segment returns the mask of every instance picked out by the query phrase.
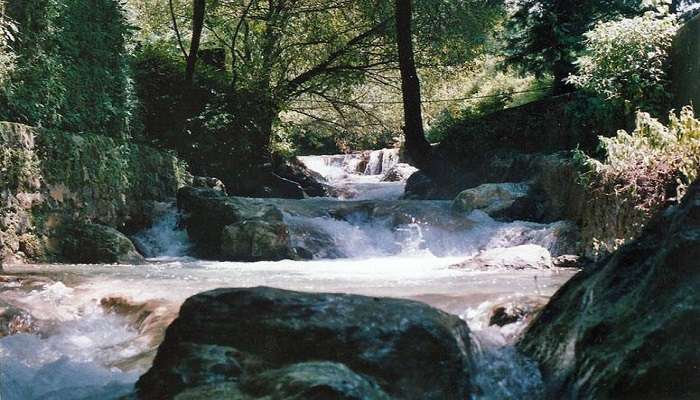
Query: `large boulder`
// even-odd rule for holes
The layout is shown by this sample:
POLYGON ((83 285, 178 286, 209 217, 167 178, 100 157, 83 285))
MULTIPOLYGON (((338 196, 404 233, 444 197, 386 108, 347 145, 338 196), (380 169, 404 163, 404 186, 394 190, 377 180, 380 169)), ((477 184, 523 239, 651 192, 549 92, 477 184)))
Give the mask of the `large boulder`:
POLYGON ((329 188, 324 179, 319 173, 310 169, 301 161, 296 157, 278 164, 275 172, 278 176, 297 183, 302 189, 305 195, 311 197, 327 197, 329 188))
POLYGON ((695 182, 680 206, 672 207, 650 223, 639 238, 575 276, 553 296, 550 302, 529 328, 518 347, 539 362, 548 388, 549 398, 643 399, 687 399, 700 397, 700 336, 696 333, 700 322, 700 270, 697 263, 700 258, 700 183, 695 182))
POLYGON ((77 223, 71 225, 65 230, 62 245, 63 255, 67 261, 75 263, 100 264, 140 264, 144 262, 143 256, 139 254, 131 240, 116 229, 103 225, 88 223, 77 223))
POLYGON ((222 235, 221 252, 225 259, 250 261, 273 260, 279 260, 293 258, 294 254, 291 248, 289 232, 287 225, 279 221, 270 222, 262 220, 245 220, 240 222, 226 226, 223 230, 222 235))
MULTIPOLYGON (((246 289, 218 289, 193 296, 183 304, 178 319, 169 327, 151 368, 137 383, 138 396, 149 399, 170 398, 187 389, 228 383, 230 386, 208 389, 233 391, 232 385, 237 385, 242 391, 259 395, 281 391, 290 394, 291 398, 358 398, 383 399, 383 392, 395 399, 463 399, 469 397, 469 379, 471 371, 471 348, 468 326, 460 319, 415 301, 342 294, 314 294, 259 287, 246 289), (313 394, 319 384, 335 395, 326 397, 303 397, 300 393, 313 394), (367 397, 347 397, 355 389, 359 393, 368 393, 367 397)), ((272 398, 288 398, 277 392, 272 398)))
POLYGON ((471 212, 474 210, 481 210, 492 216, 496 216, 511 207, 517 199, 526 197, 530 188, 529 184, 525 183, 489 183, 462 191, 455 199, 453 203, 453 210, 460 212, 471 212))
POLYGON ((294 253, 289 240, 289 235, 281 210, 272 204, 250 199, 226 196, 223 192, 207 188, 184 187, 178 191, 178 206, 185 214, 184 221, 189 236, 194 244, 196 253, 202 257, 235 261, 266 260, 276 260, 293 257, 294 253))
POLYGON ((276 370, 267 371, 255 377, 244 383, 244 387, 248 393, 254 393, 260 397, 269 396, 275 398, 293 400, 327 400, 331 399, 346 400, 366 399, 370 400, 389 400, 390 398, 375 382, 356 373, 343 364, 327 362, 308 362, 296 364, 276 370))

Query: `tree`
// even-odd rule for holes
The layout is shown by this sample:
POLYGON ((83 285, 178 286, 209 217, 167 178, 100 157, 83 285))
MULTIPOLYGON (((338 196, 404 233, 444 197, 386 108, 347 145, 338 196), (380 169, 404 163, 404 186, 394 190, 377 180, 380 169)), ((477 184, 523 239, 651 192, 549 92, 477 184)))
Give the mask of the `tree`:
POLYGON ((330 99, 335 91, 361 82, 365 75, 386 67, 390 61, 384 34, 390 24, 382 4, 371 1, 325 0, 303 0, 299 1, 281 0, 221 0, 212 8, 206 24, 216 43, 228 48, 231 59, 231 78, 232 100, 245 98, 252 108, 246 117, 250 119, 249 127, 256 131, 256 143, 263 165, 269 161, 273 128, 279 117, 279 113, 291 108, 291 100, 304 95, 330 99))
POLYGON ((185 81, 190 85, 193 83, 194 76, 204 24, 206 9, 206 0, 192 0, 192 7, 193 11, 192 20, 192 32, 189 53, 185 50, 178 24, 173 0, 168 1, 173 30, 177 39, 179 47, 186 61, 185 81))
POLYGON ((194 76, 198 54, 201 40, 202 32, 204 25, 206 6, 205 0, 193 0, 193 15, 192 22, 193 20, 192 36, 189 54, 187 58, 186 75, 186 81, 191 84, 194 76))
MULTIPOLYGON (((208 107, 207 116, 215 116, 206 129, 216 121, 233 125, 229 127, 217 126, 217 132, 231 132, 233 136, 243 131, 252 132, 250 140, 259 158, 256 164, 269 164, 274 134, 280 125, 280 115, 297 115, 333 123, 325 114, 329 109, 341 116, 350 109, 376 121, 377 106, 371 113, 362 103, 359 88, 366 84, 391 86, 400 84, 393 1, 384 0, 208 0, 201 41, 204 49, 225 49, 227 64, 224 74, 229 86, 224 92, 217 92, 218 104, 208 107)), ((485 41, 486 33, 502 10, 500 0, 416 0, 413 4, 414 51, 417 68, 432 68, 438 65, 460 65, 476 54, 485 41)), ((176 24, 172 23, 167 3, 146 5, 142 0, 130 0, 149 19, 138 24, 145 27, 139 34, 144 41, 159 38, 175 50, 179 36, 186 41, 194 32, 188 32, 194 13, 188 0, 172 0, 176 24), (179 23, 184 31, 172 33, 172 26, 179 23), (153 7, 160 7, 160 12, 154 12, 153 7)), ((222 147, 239 145, 240 139, 236 138, 222 147)))
POLYGON ((431 158, 431 147, 425 137, 422 117, 420 83, 416 68, 413 47, 412 26, 412 0, 395 0, 396 38, 402 85, 402 93, 404 109, 404 129, 406 151, 413 164, 422 169, 428 168, 431 158))
POLYGON ((566 82, 566 78, 575 71, 575 61, 582 50, 583 35, 595 22, 611 19, 620 16, 629 16, 640 12, 641 0, 516 0, 514 12, 507 22, 506 63, 540 76, 550 73, 554 81, 553 93, 558 94, 569 91, 574 88, 566 82))

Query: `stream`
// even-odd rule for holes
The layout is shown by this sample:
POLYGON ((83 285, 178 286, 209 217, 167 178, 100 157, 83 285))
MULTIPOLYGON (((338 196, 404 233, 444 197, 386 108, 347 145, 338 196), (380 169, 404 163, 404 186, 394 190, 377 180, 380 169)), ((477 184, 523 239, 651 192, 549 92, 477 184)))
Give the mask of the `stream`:
POLYGON ((138 377, 147 370, 168 324, 176 317, 180 305, 189 296, 212 288, 266 286, 302 291, 337 292, 415 299, 464 318, 470 326, 477 350, 474 382, 479 391, 474 399, 542 399, 542 381, 537 367, 514 350, 513 343, 527 321, 522 321, 500 327, 488 325, 493 306, 511 304, 542 304, 577 271, 556 269, 456 268, 451 266, 480 251, 529 244, 552 248, 557 245, 552 225, 521 222, 501 223, 478 211, 455 218, 448 201, 400 201, 405 181, 384 181, 387 173, 400 162, 397 150, 380 150, 364 155, 309 156, 300 158, 306 165, 326 178, 334 193, 334 198, 296 200, 260 199, 282 208, 293 240, 309 249, 321 231, 325 241, 333 242, 333 251, 315 251, 313 260, 245 263, 205 261, 188 256, 187 234, 178 228, 178 215, 173 206, 165 205, 159 222, 134 238, 150 257, 146 265, 9 265, 0 276, 0 305, 7 304, 25 311, 26 330, 0 339, 0 400, 58 399, 115 399, 130 393, 138 377), (323 210, 357 204, 369 202, 385 212, 339 220, 330 218, 323 210))

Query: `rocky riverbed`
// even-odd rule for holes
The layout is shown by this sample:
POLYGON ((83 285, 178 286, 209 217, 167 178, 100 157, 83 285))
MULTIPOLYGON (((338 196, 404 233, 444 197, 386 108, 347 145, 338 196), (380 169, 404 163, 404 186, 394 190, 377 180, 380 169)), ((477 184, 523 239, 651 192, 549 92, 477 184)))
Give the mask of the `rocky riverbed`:
POLYGON ((672 209, 637 242, 606 261, 590 266, 565 285, 578 270, 559 266, 581 266, 570 254, 576 239, 576 227, 564 221, 542 224, 504 218, 518 197, 509 195, 523 184, 479 187, 453 201, 398 200, 394 190, 397 181, 384 182, 385 170, 365 172, 318 158, 328 186, 348 186, 363 198, 259 199, 229 197, 216 185, 180 190, 178 211, 174 206, 159 206, 157 223, 132 238, 136 248, 148 257, 137 265, 10 265, 0 279, 0 394, 3 399, 175 398, 182 399, 241 398, 355 399, 490 399, 603 398, 641 391, 650 382, 669 382, 671 372, 683 378, 671 386, 660 385, 653 390, 661 397, 669 393, 692 399, 693 335, 671 326, 687 326, 697 315, 688 265, 692 257, 675 257, 670 237, 695 250, 694 223, 697 187, 683 207, 672 209), (634 329, 628 322, 637 307, 667 317, 634 329), (620 375, 605 360, 629 366, 631 380, 621 387, 620 375), (676 352, 660 345, 657 357, 643 343, 667 343, 684 344, 676 352), (620 353, 610 347, 621 341, 642 353, 620 353), (646 307, 641 299, 651 296, 663 300, 658 309, 646 307), (625 294, 631 278, 649 282, 625 294), (612 321, 622 318, 620 329, 612 330, 600 318, 612 321), (575 310, 601 308, 592 319, 575 310), (612 305, 616 297, 628 305, 624 313, 612 305), (679 360, 692 367, 682 374, 679 360), (687 279, 673 278, 685 270, 687 279), (564 284, 548 306, 544 304, 564 284))

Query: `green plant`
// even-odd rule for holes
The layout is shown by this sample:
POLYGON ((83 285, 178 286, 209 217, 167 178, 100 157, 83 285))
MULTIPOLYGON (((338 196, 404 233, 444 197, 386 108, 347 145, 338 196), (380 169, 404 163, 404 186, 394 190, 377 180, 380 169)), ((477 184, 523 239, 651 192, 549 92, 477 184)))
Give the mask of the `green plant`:
POLYGON ((670 82, 668 75, 669 63, 669 53, 678 25, 675 16, 657 11, 647 13, 642 16, 617 20, 609 22, 599 23, 585 35, 585 54, 578 61, 578 73, 569 77, 569 82, 579 87, 592 92, 608 100, 623 101, 638 109, 646 109, 657 115, 667 109, 670 97, 668 86, 670 82))
POLYGON ((131 31, 126 21, 121 2, 112 0, 95 0, 87 2, 80 0, 6 0, 6 13, 20 27, 12 46, 16 56, 15 67, 0 91, 0 119, 77 132, 94 132, 122 138, 127 138, 135 124, 133 112, 135 100, 133 94, 129 68, 128 43, 131 31))
POLYGON ((666 126, 646 113, 640 112, 637 116, 636 128, 631 134, 620 130, 616 136, 610 138, 600 137, 601 147, 606 155, 602 162, 579 152, 575 156, 584 171, 581 176, 581 181, 594 195, 613 196, 630 202, 637 209, 650 216, 668 203, 680 201, 690 183, 697 178, 700 171, 700 121, 695 118, 691 107, 684 107, 678 116, 672 111, 669 116, 669 122, 666 126))
POLYGON ((440 142, 454 126, 462 122, 477 120, 486 115, 508 108, 519 106, 539 99, 550 91, 551 79, 537 79, 532 75, 522 75, 511 69, 503 69, 498 66, 503 60, 490 54, 479 58, 472 68, 454 71, 448 76, 427 76, 440 83, 428 85, 426 91, 432 98, 461 98, 466 99, 447 103, 432 103, 425 106, 426 119, 429 125, 427 137, 430 142, 440 142))
POLYGON ((536 74, 538 76, 550 75, 554 78, 555 94, 570 90, 565 80, 575 69, 575 60, 583 48, 583 35, 594 22, 609 20, 616 17, 637 15, 640 10, 640 0, 512 0, 508 2, 512 11, 506 23, 504 52, 506 64, 517 67, 523 71, 536 74))
POLYGON ((5 1, 0 0, 0 85, 7 79, 14 66, 16 57, 11 45, 15 40, 18 30, 17 24, 5 13, 5 1))

